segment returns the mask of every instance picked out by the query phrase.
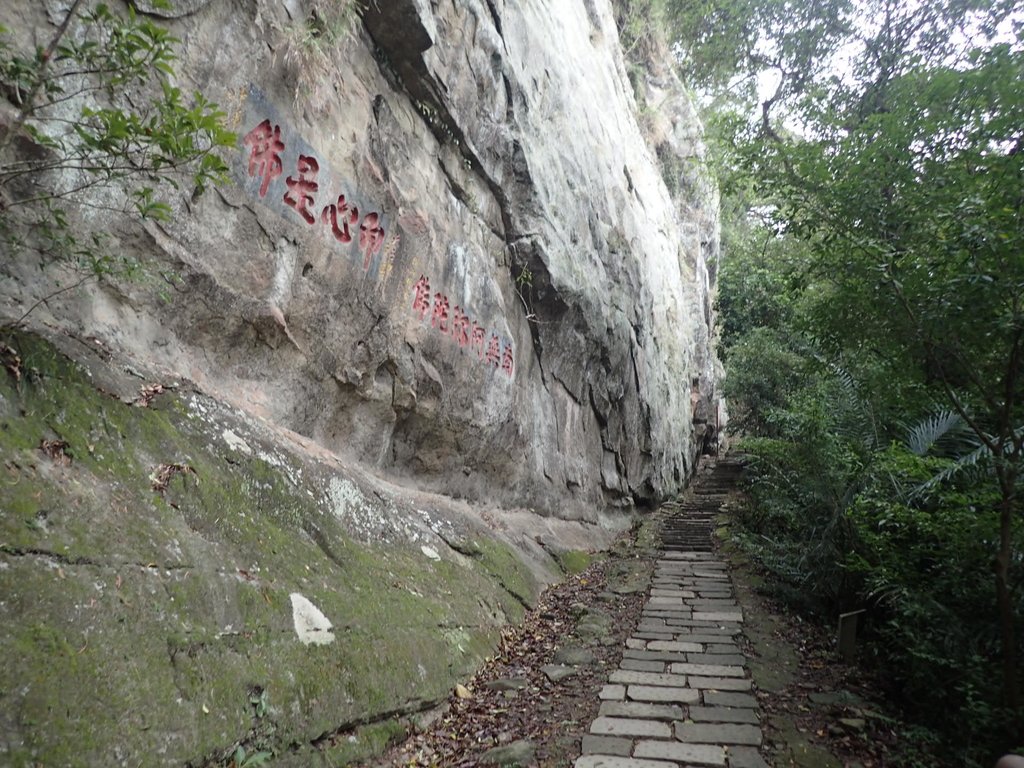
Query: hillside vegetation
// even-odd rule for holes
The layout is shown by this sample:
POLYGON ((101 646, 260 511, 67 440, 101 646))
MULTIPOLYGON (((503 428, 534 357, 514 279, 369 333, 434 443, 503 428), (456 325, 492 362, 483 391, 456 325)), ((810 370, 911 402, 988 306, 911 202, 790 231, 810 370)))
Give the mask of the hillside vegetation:
POLYGON ((1024 712, 1021 708, 1024 521, 1021 481, 1024 440, 1024 69, 1022 20, 1009 3, 936 0, 912 5, 897 2, 755 3, 741 1, 710 4, 660 3, 662 19, 675 33, 680 64, 703 97, 717 153, 723 196, 723 259, 718 307, 735 426, 751 459, 751 504, 743 518, 745 544, 774 575, 778 592, 831 625, 839 611, 865 608, 870 642, 862 662, 882 672, 908 723, 904 764, 991 765, 999 754, 1024 744, 1024 712))

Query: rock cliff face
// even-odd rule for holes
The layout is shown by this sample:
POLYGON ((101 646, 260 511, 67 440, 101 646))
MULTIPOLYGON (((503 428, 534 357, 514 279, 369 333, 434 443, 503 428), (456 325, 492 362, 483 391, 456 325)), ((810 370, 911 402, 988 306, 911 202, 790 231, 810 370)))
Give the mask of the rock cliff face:
MULTIPOLYGON (((53 300, 35 311, 40 320, 100 337, 145 364, 191 378, 201 388, 398 482, 466 499, 591 520, 602 508, 656 500, 683 484, 716 411, 708 265, 716 256, 716 200, 701 171, 700 128, 684 90, 670 73, 642 72, 631 85, 608 0, 541 3, 402 0, 369 4, 360 21, 346 3, 176 1, 169 12, 138 1, 139 13, 157 13, 180 40, 179 86, 200 90, 223 108, 240 140, 229 160, 235 182, 195 198, 177 197, 171 222, 138 226, 100 212, 88 213, 91 225, 110 232, 119 251, 172 270, 181 277, 168 299, 146 284, 109 284, 53 300)), ((60 270, 5 263, 5 314, 16 315, 56 286, 60 270)), ((15 1, 21 41, 45 41, 62 15, 62 3, 15 1)))
MULTIPOLYGON (((682 84, 653 61, 625 63, 608 1, 396 0, 374 2, 358 17, 351 2, 296 0, 132 0, 136 13, 167 26, 177 38, 176 85, 220 103, 239 139, 227 157, 232 181, 197 195, 185 184, 171 199, 171 219, 143 224, 118 213, 119 198, 75 174, 28 180, 87 187, 66 214, 76 236, 102 235, 103 253, 148 265, 148 279, 94 281, 37 247, 54 233, 24 226, 0 186, 0 658, 0 764, 227 766, 238 747, 269 749, 279 765, 341 764, 372 752, 403 728, 396 720, 432 708, 472 672, 560 566, 608 543, 630 520, 622 508, 650 503, 680 488, 718 423, 710 298, 717 250, 716 195, 703 170, 699 124, 682 84), (29 311, 26 330, 7 324, 29 311)), ((15 50, 47 44, 67 12, 68 0, 7 0, 4 20, 15 50)), ((5 80, 0 91, 0 172, 50 151, 21 134, 9 141, 23 89, 5 80)), ((82 104, 70 97, 57 116, 72 119, 82 104)), ((140 102, 148 97, 131 89, 115 97, 140 102)))

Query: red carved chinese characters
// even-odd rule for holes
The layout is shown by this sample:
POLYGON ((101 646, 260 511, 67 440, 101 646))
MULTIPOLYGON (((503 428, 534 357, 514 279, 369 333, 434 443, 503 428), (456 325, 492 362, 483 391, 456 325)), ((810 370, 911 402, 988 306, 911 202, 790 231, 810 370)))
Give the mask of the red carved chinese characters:
MULTIPOLYGON (((514 374, 514 361, 512 345, 503 342, 495 332, 487 342, 487 330, 468 315, 461 305, 451 306, 448 296, 440 292, 433 292, 428 278, 421 274, 414 286, 412 309, 423 323, 430 312, 431 327, 448 337, 461 349, 467 347, 487 369, 499 369, 511 379, 514 374)), ((384 244, 386 236, 380 212, 369 212, 360 220, 359 208, 341 193, 335 202, 322 208, 319 217, 321 224, 329 225, 334 239, 344 244, 352 244, 358 225, 358 248, 363 254, 363 267, 366 272, 376 253, 383 252, 379 279, 389 271, 398 240, 395 234, 385 249, 384 244)), ((260 178, 259 197, 265 197, 272 182, 283 174, 283 154, 286 146, 281 138, 281 128, 265 118, 242 139, 249 151, 248 176, 260 178)), ((317 177, 320 171, 319 161, 311 155, 298 154, 295 174, 284 179, 287 186, 282 202, 296 211, 309 226, 317 222, 315 196, 320 187, 317 177)))
POLYGON ((468 346, 471 352, 475 352, 479 361, 490 369, 499 369, 511 379, 514 375, 515 366, 512 343, 503 343, 497 333, 492 333, 488 342, 486 329, 470 317, 460 305, 452 307, 448 296, 438 291, 432 294, 430 281, 422 274, 413 287, 414 293, 412 308, 421 321, 425 321, 428 310, 431 314, 431 327, 457 343, 460 349, 468 346))
POLYGON ((262 177, 259 193, 260 197, 265 197, 271 181, 281 175, 283 171, 283 165, 280 155, 285 147, 280 138, 280 126, 275 124, 272 128, 269 119, 265 119, 244 137, 243 142, 250 150, 248 169, 249 177, 258 176, 262 177))
MULTIPOLYGON (((335 239, 344 244, 352 243, 358 230, 358 248, 364 254, 363 267, 367 271, 374 256, 382 249, 386 236, 381 213, 375 212, 366 213, 361 222, 359 208, 342 194, 337 197, 337 202, 323 207, 319 216, 320 223, 329 226, 335 239)), ((282 154, 286 148, 281 138, 281 127, 265 119, 244 137, 243 142, 249 148, 248 173, 250 177, 260 176, 259 197, 265 197, 271 183, 283 173, 282 154)), ((286 177, 287 190, 283 196, 283 203, 292 208, 310 225, 316 223, 314 194, 320 190, 317 176, 320 170, 319 161, 313 156, 299 154, 296 176, 286 177)))
POLYGON ((359 248, 364 252, 364 262, 363 266, 364 270, 368 269, 371 257, 381 246, 385 236, 385 231, 379 225, 379 215, 375 212, 371 212, 365 216, 360 226, 359 248))
POLYGON ((424 319, 431 306, 431 300, 430 285, 428 280, 425 276, 421 275, 414 287, 415 294, 412 306, 413 310, 419 312, 420 320, 424 319))
POLYGON ((469 333, 470 319, 466 316, 461 307, 456 306, 453 311, 451 326, 451 330, 452 336, 461 347, 465 347, 469 342, 469 333))
POLYGON ((285 203, 296 210, 308 224, 313 224, 317 218, 308 208, 315 203, 312 194, 318 191, 319 185, 315 180, 319 169, 318 161, 312 156, 299 155, 297 166, 298 178, 296 179, 290 176, 286 178, 286 183, 289 189, 284 195, 283 199, 285 203))
POLYGON ((499 364, 501 356, 501 351, 500 340, 496 334, 492 334, 490 341, 489 340, 485 361, 485 363, 497 367, 499 364))
POLYGON ((510 344, 505 344, 503 352, 501 366, 502 371, 511 378, 513 374, 514 365, 512 348, 510 344))
POLYGON ((350 225, 354 227, 358 219, 358 208, 347 203, 344 195, 339 195, 337 203, 326 206, 321 213, 321 222, 330 223, 335 239, 342 243, 350 243, 353 239, 350 230, 350 225))
POLYGON ((448 326, 449 312, 449 302, 448 298, 440 293, 436 293, 434 299, 434 305, 431 324, 443 332, 447 330, 448 326))
POLYGON ((482 359, 484 355, 485 329, 474 321, 472 324, 471 339, 471 348, 476 349, 479 357, 482 359))

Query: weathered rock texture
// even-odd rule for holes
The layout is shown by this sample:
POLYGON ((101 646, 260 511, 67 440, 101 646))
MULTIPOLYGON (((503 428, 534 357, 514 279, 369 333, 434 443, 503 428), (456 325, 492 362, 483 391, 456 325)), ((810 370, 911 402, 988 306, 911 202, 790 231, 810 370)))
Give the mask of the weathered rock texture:
MULTIPOLYGON (((173 0, 171 7, 135 0, 137 12, 154 15, 181 39, 177 83, 220 103, 239 139, 229 158, 233 182, 196 196, 183 187, 169 222, 140 224, 109 212, 114 199, 94 191, 69 216, 79 233, 104 232, 111 252, 179 275, 170 282, 110 280, 55 294, 79 278, 67 265, 31 251, 39 232, 13 232, 29 246, 0 257, 0 316, 16 319, 45 296, 28 318, 36 332, 0 331, 0 709, 0 764, 224 765, 238 745, 271 747, 280 765, 340 764, 394 735, 393 718, 433 706, 475 667, 542 584, 611 539, 610 526, 628 522, 614 507, 650 502, 679 489, 716 422, 710 296, 717 245, 715 195, 701 167, 700 127, 685 91, 670 72, 624 63, 608 0, 537 3, 465 0, 375 2, 342 33, 345 2, 173 0)), ((4 21, 22 48, 47 42, 69 3, 11 0, 4 21)), ((14 121, 9 87, 0 101, 0 132, 14 121)), ((39 150, 20 139, 8 146, 5 163, 39 150)))
MULTIPOLYGON (((397 481, 459 497, 588 520, 608 506, 653 501, 681 486, 715 416, 708 267, 717 247, 714 191, 702 180, 700 126, 683 88, 670 72, 643 73, 630 83, 608 0, 567 3, 400 0, 372 4, 337 40, 319 31, 344 4, 311 5, 300 0, 214 3, 191 0, 168 12, 137 1, 139 12, 157 12, 182 40, 179 85, 200 89, 227 112, 240 143, 230 159, 236 183, 195 198, 178 197, 173 222, 142 228, 94 211, 88 223, 112 234, 119 252, 170 266, 183 278, 167 304, 143 285, 109 285, 49 302, 36 317, 98 336, 154 367, 190 377, 202 388, 397 481), (279 176, 257 156, 278 127, 282 150, 279 176), (344 244, 341 239, 353 205, 360 211, 344 244), (295 185, 315 180, 316 191, 295 185)), ((40 273, 35 265, 9 265, 2 298, 13 315, 53 287, 57 270, 40 273)), ((40 41, 49 36, 62 4, 18 1, 16 18, 40 41)))
MULTIPOLYGON (((0 759, 1 765, 227 765, 238 743, 271 748, 282 765, 338 764, 366 749, 380 731, 393 734, 393 719, 431 707, 474 670, 496 643, 502 624, 519 619, 553 564, 535 540, 527 540, 513 519, 499 531, 455 504, 388 486, 317 451, 309 442, 258 423, 181 382, 164 379, 158 389, 115 365, 107 352, 58 336, 63 351, 36 336, 14 334, 0 346, 0 511, 0 759)), ((538 538, 553 541, 573 535, 568 523, 551 519, 538 538)))

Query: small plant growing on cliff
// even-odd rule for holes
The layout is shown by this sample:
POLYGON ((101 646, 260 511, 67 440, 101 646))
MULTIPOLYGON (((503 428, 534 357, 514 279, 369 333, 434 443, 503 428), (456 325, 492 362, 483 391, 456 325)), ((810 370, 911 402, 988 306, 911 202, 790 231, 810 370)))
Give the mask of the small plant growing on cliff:
POLYGON ((515 279, 517 286, 521 289, 532 287, 532 272, 524 265, 520 268, 520 272, 515 279))
POLYGON ((304 19, 289 26, 284 32, 283 61, 295 81, 295 96, 296 104, 302 98, 316 111, 323 111, 329 106, 338 79, 335 55, 340 45, 356 27, 366 5, 358 0, 314 0, 304 4, 304 19))
POLYGON ((522 265, 518 274, 514 277, 515 288, 516 292, 519 296, 526 312, 526 319, 532 322, 536 322, 536 314, 532 306, 532 301, 528 301, 524 293, 532 297, 533 276, 532 273, 526 265, 522 265))
POLYGON ((0 126, 0 234, 6 242, 9 259, 27 245, 52 259, 68 260, 85 274, 82 281, 111 275, 132 276, 139 264, 111 255, 103 234, 90 231, 86 223, 89 208, 149 219, 166 219, 171 210, 159 192, 190 182, 194 197, 224 179, 228 167, 218 152, 235 146, 235 135, 226 129, 222 111, 198 92, 188 98, 174 83, 177 39, 166 29, 129 11, 122 17, 106 5, 74 0, 48 43, 26 54, 8 40, 11 31, 0 26, 0 94, 14 108, 12 120, 0 126))
POLYGON ((266 751, 260 751, 251 753, 247 753, 244 747, 243 748, 240 744, 232 755, 231 760, 228 764, 228 768, 255 768, 267 764, 269 760, 273 757, 273 753, 266 751))

